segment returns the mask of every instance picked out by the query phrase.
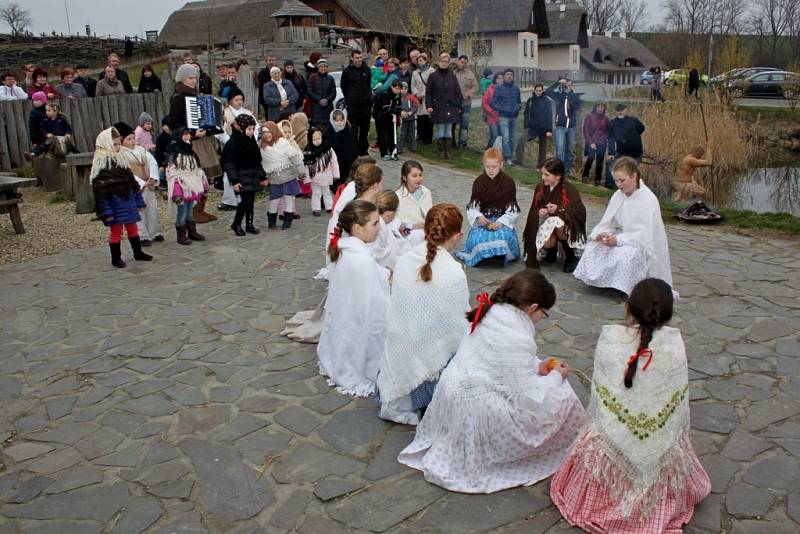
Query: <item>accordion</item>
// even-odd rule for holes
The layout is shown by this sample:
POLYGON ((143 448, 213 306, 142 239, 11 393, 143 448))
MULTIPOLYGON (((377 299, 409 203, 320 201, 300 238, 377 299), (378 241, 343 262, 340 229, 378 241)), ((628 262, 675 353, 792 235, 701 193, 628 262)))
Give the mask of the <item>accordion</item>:
POLYGON ((223 114, 223 110, 221 102, 212 95, 201 95, 197 96, 186 96, 185 100, 187 123, 187 129, 203 129, 212 134, 222 133, 222 128, 224 123, 223 114))

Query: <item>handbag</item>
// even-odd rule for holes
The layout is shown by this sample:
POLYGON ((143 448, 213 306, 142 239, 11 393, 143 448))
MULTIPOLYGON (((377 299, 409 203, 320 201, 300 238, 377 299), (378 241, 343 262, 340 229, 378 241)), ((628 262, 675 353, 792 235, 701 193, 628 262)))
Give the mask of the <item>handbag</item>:
POLYGON ((213 181, 213 185, 215 189, 222 191, 224 191, 224 183, 223 176, 225 175, 219 175, 221 176, 216 176, 213 181))

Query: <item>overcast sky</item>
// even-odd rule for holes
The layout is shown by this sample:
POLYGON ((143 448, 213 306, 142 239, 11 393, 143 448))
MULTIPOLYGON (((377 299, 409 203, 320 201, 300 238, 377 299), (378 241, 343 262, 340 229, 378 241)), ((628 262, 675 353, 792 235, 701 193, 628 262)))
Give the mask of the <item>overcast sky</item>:
MULTIPOLYGON (((82 34, 86 24, 90 24, 93 32, 99 35, 110 34, 117 36, 138 34, 143 37, 146 30, 161 30, 169 15, 185 4, 187 0, 0 0, 4 4, 15 1, 30 11, 32 20, 31 32, 54 31, 67 33, 68 29, 66 15, 68 10, 70 26, 73 34, 79 30, 82 34)), ((647 0, 650 7, 648 11, 649 17, 646 27, 653 21, 660 22, 662 0, 647 0)), ((8 32, 8 28, 4 27, 1 32, 8 32)))

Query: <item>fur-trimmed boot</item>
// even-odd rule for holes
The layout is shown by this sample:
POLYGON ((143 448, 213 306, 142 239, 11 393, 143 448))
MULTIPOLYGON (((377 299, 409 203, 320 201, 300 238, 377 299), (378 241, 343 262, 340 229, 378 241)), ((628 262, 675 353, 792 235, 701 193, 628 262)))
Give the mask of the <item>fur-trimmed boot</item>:
POLYGON ((187 234, 189 239, 193 241, 205 241, 205 237, 196 231, 196 221, 186 221, 186 227, 188 231, 187 234))
POLYGON ((439 159, 443 160, 447 158, 445 151, 445 138, 441 138, 437 140, 437 142, 439 159))
POLYGON ((196 222, 201 224, 217 220, 217 217, 204 211, 205 210, 206 202, 207 200, 205 196, 195 203, 193 209, 193 216, 196 222))
POLYGON ((142 251, 142 244, 141 240, 139 236, 131 237, 129 236, 129 241, 134 254, 134 259, 138 261, 153 261, 153 256, 147 254, 142 251))
POLYGON ((444 138, 443 142, 444 146, 444 159, 447 160, 451 160, 451 155, 450 151, 452 150, 453 144, 453 139, 451 138, 444 138))
POLYGON ((120 243, 109 243, 109 246, 112 260, 111 262, 113 266, 118 268, 122 268, 126 267, 126 263, 121 259, 121 247, 120 243))
POLYGON ((175 227, 176 229, 177 243, 183 245, 191 245, 191 241, 187 235, 187 225, 180 226, 176 225, 175 227))

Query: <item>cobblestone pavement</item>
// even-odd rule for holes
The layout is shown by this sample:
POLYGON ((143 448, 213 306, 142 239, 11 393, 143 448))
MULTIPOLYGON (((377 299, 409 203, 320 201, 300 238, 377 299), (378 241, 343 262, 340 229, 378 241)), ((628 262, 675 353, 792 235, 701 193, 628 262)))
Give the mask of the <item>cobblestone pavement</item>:
MULTIPOLYGON (((234 237, 224 221, 202 226, 209 240, 186 247, 175 246, 173 237, 148 249, 158 258, 151 265, 130 261, 127 270, 113 269, 105 247, 69 252, 0 268, 0 443, 0 533, 265 532, 339 533, 344 532, 571 532, 549 500, 547 482, 485 496, 469 496, 441 490, 396 462, 396 454, 412 439, 413 429, 379 421, 373 401, 340 396, 317 374, 315 346, 292 343, 278 335, 287 316, 318 304, 324 284, 310 279, 322 262, 324 218, 312 218, 305 200, 302 219, 289 232, 273 231, 243 238, 234 237)), ((713 482, 713 493, 697 509, 688 532, 795 533, 800 527, 800 313, 800 248, 796 242, 744 237, 709 228, 668 227, 676 287, 682 295, 674 323, 682 329, 690 359, 693 442, 713 482)), ((583 286, 552 265, 543 268, 558 289, 558 303, 539 331, 541 353, 565 358, 572 366, 590 372, 594 345, 601 325, 624 319, 619 296, 583 286)), ((425 177, 437 200, 466 204, 471 177, 429 165, 425 177)), ((490 288, 520 264, 503 270, 497 266, 469 270, 471 289, 490 288)), ((388 186, 398 181, 399 163, 386 164, 388 186)), ((590 225, 597 221, 603 206, 590 201, 590 225)), ((530 205, 531 190, 520 188, 520 205, 530 205)), ((587 391, 576 377, 570 379, 585 402, 587 391)))

